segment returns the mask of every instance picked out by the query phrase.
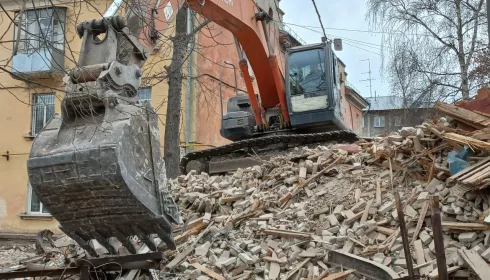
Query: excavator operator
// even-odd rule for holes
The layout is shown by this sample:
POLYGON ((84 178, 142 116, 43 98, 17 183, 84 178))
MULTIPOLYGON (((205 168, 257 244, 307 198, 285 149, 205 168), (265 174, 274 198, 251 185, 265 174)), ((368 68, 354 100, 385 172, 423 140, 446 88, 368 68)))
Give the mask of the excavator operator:
POLYGON ((324 82, 324 76, 323 71, 319 69, 317 64, 315 63, 310 65, 310 71, 306 76, 300 83, 300 84, 306 94, 307 93, 317 91, 318 91, 324 82))

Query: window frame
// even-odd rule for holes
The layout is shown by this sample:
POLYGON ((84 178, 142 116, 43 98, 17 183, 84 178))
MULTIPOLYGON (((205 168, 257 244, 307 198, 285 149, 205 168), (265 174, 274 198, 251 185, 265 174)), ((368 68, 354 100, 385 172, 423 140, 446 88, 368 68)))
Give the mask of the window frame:
POLYGON ((51 214, 48 212, 43 212, 43 210, 45 210, 43 203, 40 201, 39 202, 40 206, 40 210, 38 211, 32 211, 32 204, 33 192, 32 187, 30 183, 28 183, 28 188, 26 214, 30 216, 40 216, 51 217, 51 214))
POLYGON ((14 30, 14 36, 13 45, 14 47, 18 39, 24 41, 19 43, 18 52, 25 53, 34 53, 42 49, 49 49, 64 52, 65 47, 66 17, 66 7, 42 7, 44 8, 30 9, 25 10, 21 18, 19 18, 20 11, 15 12, 14 21, 15 19, 14 30), (29 25, 37 22, 34 26, 37 33, 32 35, 28 35, 29 25), (46 30, 42 30, 40 22, 43 20, 49 20, 49 24, 47 25, 46 30), (59 33, 54 29, 56 19, 59 23, 61 33, 59 33), (50 37, 48 42, 40 42, 44 39, 38 38, 36 41, 36 37, 42 37, 50 37), (34 13, 36 20, 30 20, 29 18, 29 13, 34 13), (43 16, 41 10, 51 11, 49 17, 49 11, 47 16, 43 16), (30 41, 38 42, 36 48, 30 44, 30 41), (19 26, 21 27, 20 38, 17 38, 17 34, 19 26), (43 34, 41 33, 48 30, 49 34, 43 34))
POLYGON ((55 112, 55 101, 56 97, 55 93, 35 93, 37 94, 33 94, 32 98, 31 125, 31 135, 33 136, 37 136, 51 119, 55 112), (48 104, 44 103, 43 120, 43 124, 42 128, 38 131, 36 131, 37 115, 38 102, 37 99, 39 95, 52 95, 53 97, 53 102, 52 104, 48 104), (48 119, 47 112, 48 105, 52 105, 52 113, 50 117, 48 119))
POLYGON ((386 122, 385 116, 376 116, 375 115, 374 120, 373 126, 376 128, 384 128, 386 125, 385 120, 386 122), (382 126, 381 123, 381 118, 383 121, 382 126), (378 123, 377 125, 377 121, 378 119, 378 123))
POLYGON ((150 86, 146 86, 148 87, 140 87, 137 91, 137 97, 140 102, 142 102, 147 101, 151 103, 152 95, 152 87, 150 86), (143 93, 144 90, 148 90, 147 89, 149 90, 149 99, 142 99, 140 98, 140 94, 143 93))

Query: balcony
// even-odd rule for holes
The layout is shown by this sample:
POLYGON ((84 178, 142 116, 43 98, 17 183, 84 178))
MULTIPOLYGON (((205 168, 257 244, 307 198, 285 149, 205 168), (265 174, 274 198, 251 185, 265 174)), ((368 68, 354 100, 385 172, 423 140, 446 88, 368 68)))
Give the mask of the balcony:
POLYGON ((22 15, 17 12, 16 17, 18 21, 14 28, 14 36, 15 40, 14 44, 15 54, 12 59, 12 74, 13 78, 21 80, 43 79, 58 76, 64 72, 64 56, 65 32, 66 8, 60 7, 50 7, 48 8, 35 9, 25 11, 22 15))
POLYGON ((283 49, 284 50, 295 46, 306 45, 306 42, 299 37, 293 30, 286 25, 283 25, 280 30, 280 34, 279 37, 281 45, 283 49))
POLYGON ((64 53, 56 48, 41 48, 32 52, 19 52, 12 58, 12 76, 16 79, 24 80, 39 79, 44 79, 62 75, 64 74, 64 53))

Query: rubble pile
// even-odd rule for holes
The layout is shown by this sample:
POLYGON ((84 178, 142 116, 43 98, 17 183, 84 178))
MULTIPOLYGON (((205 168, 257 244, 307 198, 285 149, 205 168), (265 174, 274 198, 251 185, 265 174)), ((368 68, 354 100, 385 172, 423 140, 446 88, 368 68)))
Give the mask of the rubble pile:
MULTIPOLYGON (((315 146, 291 148, 258 165, 223 175, 214 175, 190 173, 169 181, 174 197, 180 208, 182 223, 174 228, 174 238, 179 247, 174 251, 164 251, 165 260, 159 275, 170 279, 215 280, 242 279, 286 280, 291 279, 370 279, 366 273, 381 273, 395 279, 409 275, 411 263, 415 274, 431 279, 438 279, 436 251, 437 244, 443 244, 447 270, 453 278, 468 279, 490 279, 490 193, 487 188, 490 182, 490 144, 485 119, 465 119, 464 111, 446 105, 437 104, 455 117, 441 119, 414 127, 405 127, 384 137, 362 138, 352 144, 322 143, 315 146), (441 228, 435 227, 431 216, 441 214, 441 228), (438 207, 433 208, 434 200, 440 200, 438 207), (472 123, 473 129, 460 125, 472 123), (436 237, 441 230, 442 238, 436 237)), ((38 242, 38 254, 19 258, 0 258, 1 272, 9 271, 63 268, 89 255, 66 236, 55 241, 38 242)), ((94 241, 95 252, 102 256, 109 252, 94 241)), ((140 254, 150 250, 136 238, 140 254)))
MULTIPOLYGON (((64 268, 73 260, 86 257, 86 252, 67 236, 63 236, 54 240, 56 238, 52 238, 52 232, 50 232, 50 236, 41 241, 40 240, 36 241, 36 244, 22 245, 0 245, 0 273, 25 270, 47 270, 64 268)), ((50 230, 44 230, 40 232, 45 232, 50 230)))
MULTIPOLYGON (((474 147, 465 149, 456 141, 447 140, 446 133, 457 134, 446 119, 440 119, 438 124, 426 123, 417 127, 407 127, 386 137, 362 139, 355 144, 327 144, 313 148, 302 147, 272 159, 262 165, 238 170, 233 174, 218 176, 190 173, 171 182, 175 198, 179 205, 185 225, 178 229, 177 241, 182 243, 180 250, 170 257, 165 271, 179 275, 178 279, 321 279, 329 275, 347 276, 347 279, 361 279, 355 268, 345 264, 343 268, 329 260, 329 252, 338 251, 356 255, 397 273, 401 277, 408 275, 394 193, 399 193, 406 223, 412 258, 416 273, 433 278, 438 277, 430 204, 432 196, 438 196, 441 203, 443 235, 447 266, 452 276, 466 278, 479 273, 472 263, 475 257, 484 262, 490 262, 490 225, 482 222, 490 203, 490 194, 480 187, 487 183, 481 182, 471 185, 463 185, 458 178, 486 162, 486 151, 474 147), (457 157, 452 156, 453 150, 458 151, 457 157), (458 170, 455 174, 450 174, 452 169, 458 170)), ((490 271, 486 263, 481 269, 490 271)))
POLYGON ((0 269, 7 267, 13 266, 18 264, 20 260, 32 257, 36 255, 34 245, 0 245, 0 269))

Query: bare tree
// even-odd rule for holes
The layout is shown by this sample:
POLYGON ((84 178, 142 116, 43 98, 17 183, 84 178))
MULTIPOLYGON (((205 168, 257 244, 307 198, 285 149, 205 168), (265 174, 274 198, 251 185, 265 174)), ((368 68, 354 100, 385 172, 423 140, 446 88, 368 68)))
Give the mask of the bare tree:
MULTIPOLYGON (((485 29, 486 17, 484 6, 484 0, 369 0, 367 17, 375 29, 385 32, 389 35, 384 37, 384 43, 390 52, 388 73, 397 77, 397 65, 400 65, 400 54, 404 62, 409 64, 410 71, 404 71, 403 83, 412 87, 416 87, 418 92, 424 92, 426 97, 429 92, 442 94, 438 98, 454 97, 459 95, 464 99, 468 99, 478 85, 472 72, 475 60, 475 54, 487 47, 481 40, 487 38, 485 29), (408 85, 406 79, 411 80, 408 85)), ((401 94, 408 94, 405 88, 401 94)), ((400 83, 392 78, 391 82, 400 83)))
MULTIPOLYGON (((184 7, 179 10, 176 16, 176 25, 175 34, 172 39, 173 43, 173 51, 171 63, 167 69, 168 75, 167 74, 169 87, 168 95, 164 145, 164 156, 166 163, 166 173, 168 178, 176 178, 180 173, 179 169, 180 155, 180 133, 179 135, 182 101, 182 80, 183 82, 182 67, 186 60, 186 49, 189 42, 193 38, 196 33, 209 23, 209 20, 206 20, 188 34, 187 31, 187 16, 187 8, 184 7)), ((187 52, 187 57, 191 54, 187 52)))

